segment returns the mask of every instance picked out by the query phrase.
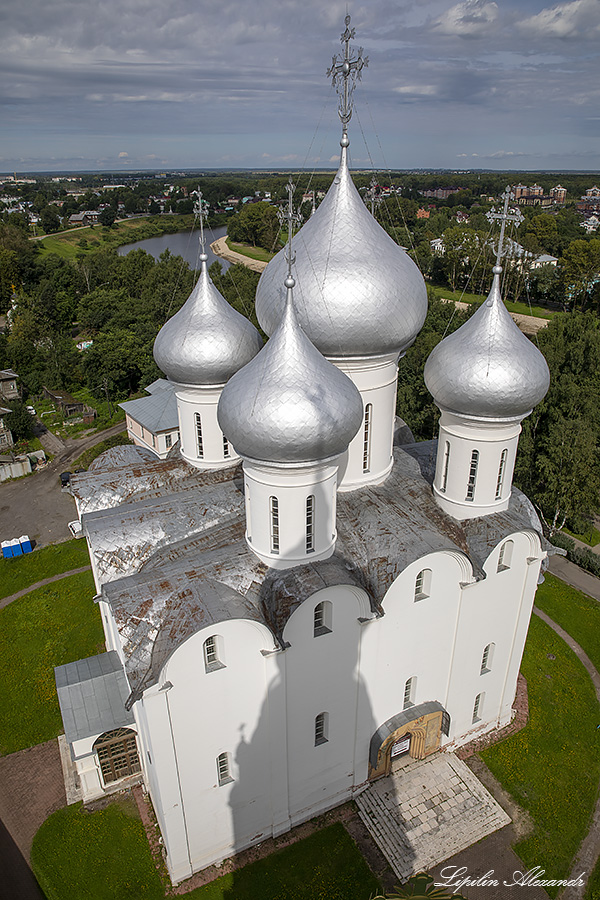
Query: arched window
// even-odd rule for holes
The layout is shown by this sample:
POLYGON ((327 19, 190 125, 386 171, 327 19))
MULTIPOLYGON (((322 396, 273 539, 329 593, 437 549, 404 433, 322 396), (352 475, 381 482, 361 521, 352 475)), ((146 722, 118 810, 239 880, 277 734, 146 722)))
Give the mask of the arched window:
POLYGON ((473 501, 474 497, 477 475, 479 456, 479 451, 473 450, 471 455, 471 459, 467 489, 466 496, 466 501, 473 501))
POLYGON ((499 552, 497 571, 498 572, 504 571, 509 569, 511 565, 512 555, 514 544, 513 540, 507 540, 502 545, 499 552))
POLYGON ((306 501, 306 553, 314 552, 314 523, 315 501, 314 495, 310 495, 306 501))
POLYGON ((474 724, 481 720, 482 716, 485 697, 485 692, 481 692, 476 696, 473 709, 472 723, 474 724))
POLYGON ((403 705, 403 709, 407 709, 415 705, 416 684, 417 680, 416 676, 412 676, 405 682, 403 705))
POLYGON ((195 415, 196 439, 197 449, 197 456, 200 460, 204 457, 203 446, 203 440, 201 418, 200 414, 196 412, 195 415))
POLYGON ((249 543, 252 543, 251 528, 251 499, 250 490, 247 484, 245 486, 245 496, 246 518, 246 527, 247 539, 249 543))
POLYGON ((432 571, 429 569, 424 569, 419 572, 415 580, 414 599, 415 602, 428 598, 430 596, 432 571))
POLYGON ((279 515, 278 498, 274 496, 269 497, 270 513, 270 523, 271 545, 271 552, 275 553, 279 553, 279 515))
POLYGON ((363 472, 369 472, 370 470, 371 429, 372 409, 372 404, 368 403, 365 407, 363 438, 363 472))
POLYGON ((503 449, 501 455, 498 472, 496 489, 495 498, 496 500, 501 498, 503 486, 506 463, 508 453, 508 449, 503 449))
POLYGON ((331 601, 325 600, 316 605, 314 611, 314 637, 318 636, 332 632, 332 605, 331 601))
POLYGON ((223 454, 224 458, 229 458, 230 456, 230 445, 228 440, 224 434, 223 436, 223 454))
POLYGON ((140 764, 137 749, 136 737, 135 732, 127 728, 120 728, 103 734, 95 741, 93 748, 97 755, 104 783, 107 784, 136 773, 140 772, 140 764))
POLYGON ((216 635, 211 635, 204 641, 203 650, 205 669, 207 673, 212 672, 225 667, 222 657, 223 655, 220 636, 216 635))
POLYGON ((218 782, 220 786, 231 782, 234 780, 231 773, 231 756, 229 752, 223 752, 217 757, 216 761, 218 778, 218 782))
POLYGON ((449 466, 450 450, 450 444, 447 440, 445 444, 443 462, 443 469, 441 482, 440 489, 441 492, 445 492, 447 487, 448 471, 449 466))
POLYGON ((316 716, 314 732, 315 736, 315 746, 328 742, 329 722, 329 716, 328 712, 321 712, 316 716))
POLYGON ((485 647, 483 652, 482 657, 480 672, 481 675, 488 673, 491 669, 495 645, 494 643, 490 643, 485 647))

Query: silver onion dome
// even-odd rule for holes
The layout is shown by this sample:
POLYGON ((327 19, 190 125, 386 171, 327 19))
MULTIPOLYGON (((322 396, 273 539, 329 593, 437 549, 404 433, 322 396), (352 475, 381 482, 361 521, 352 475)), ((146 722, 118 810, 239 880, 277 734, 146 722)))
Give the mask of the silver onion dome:
POLYGON ((183 306, 159 331, 154 344, 154 360, 170 381, 183 385, 215 385, 224 383, 257 354, 263 343, 256 328, 243 316, 231 307, 213 284, 208 274, 206 254, 202 253, 200 276, 191 294, 183 306))
POLYGON ((299 326, 292 299, 293 278, 287 278, 288 297, 283 317, 271 338, 260 353, 228 382, 223 391, 218 408, 218 419, 221 429, 241 456, 267 462, 284 463, 300 463, 322 460, 343 453, 361 425, 363 414, 363 406, 360 394, 350 379, 317 351, 299 326))
MULTIPOLYGON (((376 221, 367 209, 353 183, 347 165, 347 137, 343 136, 340 168, 323 202, 294 238, 297 254, 295 273, 298 284, 294 299, 299 321, 306 334, 322 354, 328 357, 357 357, 404 351, 412 344, 424 322, 427 310, 426 285, 417 266, 376 221)), ((284 280, 286 269, 285 251, 281 250, 262 273, 256 296, 256 310, 261 327, 271 335, 281 318, 285 302, 284 280)))
POLYGON ((549 386, 549 371, 545 358, 533 343, 521 333, 502 302, 500 288, 501 266, 495 266, 492 288, 486 301, 463 326, 440 342, 431 352, 424 369, 425 382, 436 403, 441 408, 469 416, 498 418, 524 417, 545 395, 549 386))

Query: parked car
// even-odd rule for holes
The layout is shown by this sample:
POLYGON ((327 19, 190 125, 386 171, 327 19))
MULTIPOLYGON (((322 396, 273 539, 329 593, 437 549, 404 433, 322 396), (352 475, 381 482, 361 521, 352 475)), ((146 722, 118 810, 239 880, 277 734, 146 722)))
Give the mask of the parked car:
POLYGON ((60 480, 62 488, 69 486, 72 472, 68 471, 60 473, 60 480))
POLYGON ((30 406, 26 406, 26 409, 31 415, 36 416, 36 411, 34 407, 30 406))
POLYGON ((83 537, 83 534, 81 522, 79 520, 75 520, 68 523, 68 527, 71 533, 75 538, 79 538, 83 537))

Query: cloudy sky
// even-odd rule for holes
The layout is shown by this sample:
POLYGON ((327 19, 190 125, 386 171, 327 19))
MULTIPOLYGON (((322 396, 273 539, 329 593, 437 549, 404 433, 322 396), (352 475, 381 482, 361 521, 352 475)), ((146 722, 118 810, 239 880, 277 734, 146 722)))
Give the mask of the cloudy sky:
POLYGON ((374 0, 156 0, 3 0, 0 12, 0 171, 208 168, 326 166, 337 158, 340 132, 335 92, 324 73, 338 51, 347 10, 356 29, 355 47, 362 46, 370 62, 355 93, 355 113, 350 129, 352 165, 385 168, 600 169, 600 0, 573 0, 549 6, 541 0, 374 0))

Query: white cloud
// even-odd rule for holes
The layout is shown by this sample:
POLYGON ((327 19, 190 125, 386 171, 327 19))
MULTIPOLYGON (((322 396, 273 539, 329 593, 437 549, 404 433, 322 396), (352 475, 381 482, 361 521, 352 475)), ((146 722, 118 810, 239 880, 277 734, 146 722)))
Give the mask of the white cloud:
POLYGON ((118 155, 119 158, 126 158, 130 155, 125 151, 120 151, 118 155))
POLYGON ((400 94, 404 94, 420 96, 435 96, 438 92, 436 85, 427 84, 423 84, 421 85, 406 85, 393 88, 394 91, 400 94))
POLYGON ((456 35, 462 37, 480 37, 489 34, 494 27, 498 16, 498 4, 489 0, 465 0, 449 9, 433 23, 433 28, 438 32, 449 35, 456 35))
POLYGON ((571 2, 562 3, 550 8, 543 9, 541 12, 518 23, 517 28, 523 33, 543 37, 587 39, 597 39, 600 35, 600 0, 571 0, 571 2))

